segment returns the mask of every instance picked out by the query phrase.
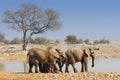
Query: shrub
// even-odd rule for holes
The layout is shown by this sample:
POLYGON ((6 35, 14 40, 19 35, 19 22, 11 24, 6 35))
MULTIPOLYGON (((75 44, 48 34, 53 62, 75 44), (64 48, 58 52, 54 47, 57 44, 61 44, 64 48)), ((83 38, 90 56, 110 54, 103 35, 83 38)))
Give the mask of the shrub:
POLYGON ((10 44, 10 41, 8 40, 4 40, 5 45, 6 44, 10 44))
POLYGON ((87 44, 89 44, 90 40, 88 39, 87 39, 83 41, 87 44))
POLYGON ((35 40, 32 38, 30 38, 29 42, 33 44, 35 44, 35 40))
POLYGON ((110 43, 110 41, 105 39, 104 37, 103 39, 99 40, 95 40, 94 43, 95 44, 106 44, 110 43))
POLYGON ((75 35, 69 35, 67 36, 65 41, 69 44, 69 43, 72 44, 76 44, 77 43, 77 39, 75 35))
POLYGON ((15 38, 9 43, 14 44, 18 44, 22 43, 20 39, 16 38, 15 38))
POLYGON ((35 39, 35 43, 38 44, 48 44, 48 40, 46 38, 42 37, 38 37, 35 39))
POLYGON ((84 43, 83 39, 79 39, 78 41, 77 39, 77 43, 82 44, 84 43))

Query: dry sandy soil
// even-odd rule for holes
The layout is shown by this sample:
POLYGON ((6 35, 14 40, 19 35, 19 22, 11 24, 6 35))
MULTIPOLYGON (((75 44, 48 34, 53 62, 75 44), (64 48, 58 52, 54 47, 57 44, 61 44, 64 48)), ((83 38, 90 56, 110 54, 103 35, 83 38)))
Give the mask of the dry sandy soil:
MULTIPOLYGON (((39 79, 44 80, 120 80, 120 72, 86 72, 80 73, 82 72, 78 73, 61 73, 57 74, 49 73, 45 74, 41 73, 20 73, 4 72, 0 72, 0 80, 41 80, 39 79)), ((47 46, 41 45, 34 45, 30 44, 27 49, 29 49, 26 51, 22 51, 22 45, 20 44, 18 45, 0 45, 0 61, 18 60, 26 60, 26 56, 27 52, 30 48, 35 47, 44 48, 47 46)), ((110 44, 106 44, 92 45, 92 46, 101 49, 97 51, 95 51, 95 53, 97 58, 103 57, 106 58, 120 58, 120 41, 111 41, 111 43, 110 44)), ((69 48, 73 47, 80 48, 84 46, 84 47, 87 45, 76 44, 78 45, 73 45, 57 44, 59 45, 54 45, 61 48, 62 48, 63 51, 65 51, 69 48)))
POLYGON ((120 80, 120 73, 116 72, 112 72, 108 73, 104 72, 96 72, 98 73, 94 72, 88 72, 74 73, 61 73, 57 74, 49 73, 43 73, 45 74, 41 73, 13 73, 5 72, 7 73, 3 72, 0 72, 0 80, 120 80))

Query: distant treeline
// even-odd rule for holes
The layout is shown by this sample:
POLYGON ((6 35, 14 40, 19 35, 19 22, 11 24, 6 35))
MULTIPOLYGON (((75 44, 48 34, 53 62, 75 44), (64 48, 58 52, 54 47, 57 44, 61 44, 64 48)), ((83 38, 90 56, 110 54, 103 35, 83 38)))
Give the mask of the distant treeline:
MULTIPOLYGON (((75 35, 70 35, 66 36, 66 39, 64 41, 68 44, 84 44, 82 43, 89 44, 103 44, 110 43, 110 41, 105 39, 105 38, 99 40, 95 40, 91 42, 91 40, 87 39, 83 40, 82 38, 78 39, 77 39, 75 35)), ((31 38, 30 37, 29 43, 36 44, 47 44, 51 43, 55 44, 59 44, 61 42, 58 40, 53 40, 55 41, 51 40, 46 39, 48 38, 42 37, 36 37, 35 39, 31 38)), ((2 33, 0 33, 0 42, 6 44, 21 44, 23 40, 19 39, 20 38, 15 38, 12 40, 7 40, 5 39, 5 35, 2 33)))

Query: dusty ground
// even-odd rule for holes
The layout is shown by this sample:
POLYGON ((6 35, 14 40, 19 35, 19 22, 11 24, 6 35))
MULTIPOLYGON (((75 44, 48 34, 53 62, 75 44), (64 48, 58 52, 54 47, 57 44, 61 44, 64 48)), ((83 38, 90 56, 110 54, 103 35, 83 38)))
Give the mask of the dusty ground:
MULTIPOLYGON (((0 72, 0 80, 41 80, 39 79, 44 80, 120 80, 120 72, 92 72, 76 73, 64 73, 56 74, 49 73, 45 74, 41 73, 34 74, 36 73, 20 73, 4 72, 0 72)), ((29 45, 26 51, 22 51, 22 46, 21 44, 19 45, 0 45, 0 61, 18 60, 26 60, 26 55, 28 50, 33 47, 43 48, 47 47, 43 45, 29 45)), ((91 45, 93 46, 100 49, 99 51, 95 51, 96 57, 98 58, 102 57, 107 58, 120 58, 120 41, 112 41, 111 44, 107 44, 91 45)), ((62 48, 63 51, 65 51, 69 48, 74 47, 81 48, 83 46, 87 46, 85 45, 78 44, 76 45, 68 45, 60 44, 58 45, 54 45, 61 48, 62 48)))
POLYGON ((13 73, 5 72, 7 73, 3 72, 0 72, 0 80, 120 80, 120 72, 108 72, 110 73, 102 72, 96 72, 98 73, 94 72, 89 72, 75 73, 62 73, 58 74, 48 73, 42 74, 44 73, 13 73))

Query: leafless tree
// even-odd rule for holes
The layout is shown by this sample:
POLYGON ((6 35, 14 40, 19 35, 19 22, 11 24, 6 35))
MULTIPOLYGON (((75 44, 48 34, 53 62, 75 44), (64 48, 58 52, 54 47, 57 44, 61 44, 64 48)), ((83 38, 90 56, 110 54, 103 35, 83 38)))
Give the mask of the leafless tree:
POLYGON ((26 50, 27 45, 29 40, 33 34, 43 33, 49 30, 53 30, 51 31, 59 29, 61 26, 61 24, 59 20, 59 16, 57 12, 52 9, 48 9, 44 10, 44 11, 40 9, 40 8, 35 5, 31 4, 22 4, 20 9, 19 9, 16 11, 6 10, 4 14, 5 14, 5 16, 3 20, 3 22, 8 24, 9 27, 18 31, 22 31, 23 33, 23 50, 26 50))

